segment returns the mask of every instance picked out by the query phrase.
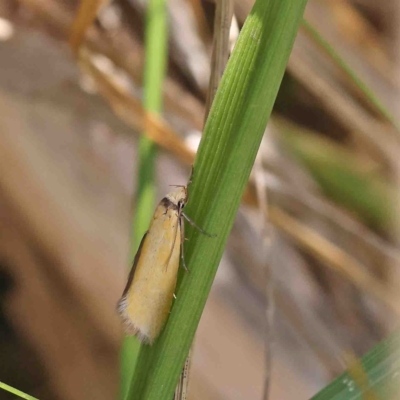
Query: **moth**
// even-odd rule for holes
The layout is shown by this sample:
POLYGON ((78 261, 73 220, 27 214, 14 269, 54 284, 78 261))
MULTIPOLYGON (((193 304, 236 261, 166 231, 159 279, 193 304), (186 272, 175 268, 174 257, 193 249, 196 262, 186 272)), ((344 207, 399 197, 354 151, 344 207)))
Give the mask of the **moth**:
POLYGON ((183 267, 187 270, 185 262, 183 249, 184 239, 184 218, 206 236, 212 236, 196 225, 183 211, 188 199, 187 186, 178 186, 175 190, 166 195, 158 204, 148 231, 143 237, 133 263, 124 292, 118 304, 118 309, 124 324, 126 335, 136 335, 142 343, 152 344, 162 329, 168 317, 173 300, 180 260, 181 258, 183 267))

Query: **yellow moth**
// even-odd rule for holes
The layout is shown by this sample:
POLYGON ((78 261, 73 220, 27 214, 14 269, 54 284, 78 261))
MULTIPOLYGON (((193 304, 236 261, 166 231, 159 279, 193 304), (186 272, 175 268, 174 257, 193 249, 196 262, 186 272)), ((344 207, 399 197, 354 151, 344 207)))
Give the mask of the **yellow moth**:
POLYGON ((118 304, 118 310, 121 315, 128 335, 136 335, 142 343, 152 344, 159 334, 168 318, 175 290, 180 257, 186 270, 183 250, 184 234, 184 218, 203 233, 209 235, 198 227, 182 211, 188 200, 187 187, 180 186, 161 200, 156 209, 149 229, 142 239, 131 270, 126 287, 118 304))

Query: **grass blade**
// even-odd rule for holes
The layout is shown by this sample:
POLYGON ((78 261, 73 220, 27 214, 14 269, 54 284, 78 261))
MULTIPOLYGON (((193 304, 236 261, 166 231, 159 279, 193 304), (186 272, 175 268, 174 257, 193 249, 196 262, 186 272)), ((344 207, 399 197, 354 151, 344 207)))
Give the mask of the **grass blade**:
POLYGON ((25 393, 6 384, 2 382, 0 382, 0 389, 2 389, 13 394, 14 394, 23 399, 30 400, 38 400, 38 399, 25 393))
MULTIPOLYGON (((165 0, 149 0, 148 5, 146 23, 146 60, 144 82, 144 107, 148 113, 159 114, 162 108, 162 90, 166 67, 167 57, 167 9, 165 0)), ((136 209, 133 233, 132 254, 132 260, 141 240, 149 225, 154 211, 155 201, 155 188, 154 183, 156 148, 154 143, 146 136, 142 135, 139 144, 138 180, 136 198, 136 209)), ((134 337, 125 337, 123 344, 121 362, 121 388, 120 398, 124 399, 128 392, 130 381, 134 371, 140 342, 134 337)), ((153 129, 151 124, 147 124, 146 129, 153 129)))
POLYGON ((310 35, 321 47, 331 57, 354 84, 377 111, 399 131, 400 129, 400 125, 396 119, 387 109, 375 94, 353 70, 337 52, 307 20, 303 20, 303 27, 308 35, 310 35))
POLYGON ((349 369, 311 399, 312 400, 386 400, 399 398, 400 376, 400 334, 397 332, 374 348, 358 362, 352 364, 349 369))
POLYGON ((281 142, 290 153, 305 166, 325 194, 330 198, 356 215, 365 223, 377 229, 394 229, 393 214, 396 208, 395 200, 396 196, 395 190, 383 175, 372 169, 368 170, 365 165, 344 148, 328 141, 309 131, 283 122, 279 123, 281 133, 280 138, 281 142))
POLYGON ((154 345, 141 347, 128 398, 144 400, 170 400, 194 335, 229 234, 276 96, 304 9, 307 0, 258 0, 244 26, 223 78, 210 113, 195 163, 193 184, 190 188, 190 202, 186 213, 207 231, 217 234, 216 238, 204 237, 188 226, 187 235, 186 258, 190 272, 180 274, 177 290, 177 299, 174 304, 166 327, 154 345))

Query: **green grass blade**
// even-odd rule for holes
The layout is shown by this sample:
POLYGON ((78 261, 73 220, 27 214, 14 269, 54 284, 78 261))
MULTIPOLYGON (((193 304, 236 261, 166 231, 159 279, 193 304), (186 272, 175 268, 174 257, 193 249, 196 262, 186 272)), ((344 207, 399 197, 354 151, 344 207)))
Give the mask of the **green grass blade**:
MULTIPOLYGON (((159 114, 162 109, 162 92, 167 60, 167 9, 165 0, 149 0, 148 5, 146 23, 146 60, 144 80, 144 107, 148 112, 159 114)), ((136 197, 136 209, 133 227, 131 259, 133 259, 140 242, 150 223, 154 211, 155 201, 155 168, 156 148, 153 142, 142 134, 139 145, 138 179, 136 197)), ((134 337, 126 337, 123 342, 121 358, 121 379, 120 398, 125 400, 135 368, 139 347, 139 341, 134 337)))
POLYGON ((378 345, 365 356, 361 359, 360 366, 355 369, 352 368, 341 375, 310 400, 388 400, 400 398, 400 336, 397 332, 389 338, 378 345))
MULTIPOLYGON (((144 79, 144 97, 143 101, 146 111, 155 114, 160 114, 162 110, 162 92, 167 60, 167 22, 168 14, 165 0, 149 0, 146 19, 146 59, 144 79)), ((140 138, 139 151, 139 169, 136 210, 136 215, 134 227, 134 242, 133 246, 136 251, 143 236, 147 230, 154 212, 155 202, 155 187, 154 182, 156 149, 154 143, 144 135, 140 138)))
POLYGON ((325 194, 330 198, 356 215, 365 223, 376 229, 385 230, 393 229, 395 222, 393 218, 396 207, 396 189, 375 170, 365 171, 365 168, 353 154, 340 146, 304 129, 285 123, 279 123, 281 143, 305 166, 325 194))
POLYGON ((337 52, 320 34, 308 21, 304 20, 302 26, 306 31, 326 52, 347 75, 375 108, 381 115, 385 118, 400 132, 400 124, 396 119, 387 109, 375 94, 353 70, 337 52))
POLYGON ((2 389, 13 394, 14 394, 23 399, 30 400, 38 400, 38 399, 25 393, 6 384, 2 382, 0 382, 0 389, 2 389))
POLYGON ((213 104, 195 162, 193 183, 190 189, 190 198, 186 213, 209 232, 217 234, 216 238, 205 237, 188 225, 185 254, 190 273, 181 272, 176 293, 177 299, 174 304, 167 325, 154 345, 141 347, 128 398, 132 400, 170 400, 192 341, 238 208, 278 90, 304 9, 307 0, 257 0, 243 28, 230 60, 213 104))

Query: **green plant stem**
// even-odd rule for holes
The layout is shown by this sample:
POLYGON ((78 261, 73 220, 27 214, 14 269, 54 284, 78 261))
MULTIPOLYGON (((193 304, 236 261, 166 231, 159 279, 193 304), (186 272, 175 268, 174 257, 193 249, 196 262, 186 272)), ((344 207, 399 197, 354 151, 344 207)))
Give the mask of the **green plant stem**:
MULTIPOLYGON (((162 94, 167 58, 167 9, 165 0, 149 0, 148 5, 146 23, 146 60, 144 80, 144 107, 148 113, 159 114, 162 110, 162 94)), ((133 259, 142 237, 148 228, 154 211, 155 199, 155 170, 156 148, 153 142, 143 135, 139 143, 138 166, 138 179, 136 197, 136 212, 133 227, 131 259, 133 259)), ((123 343, 121 361, 121 388, 120 398, 125 400, 129 387, 131 378, 134 372, 140 345, 136 337, 126 337, 123 343)))
POLYGON ((186 212, 201 227, 218 236, 213 238, 202 235, 187 225, 187 238, 185 254, 190 273, 180 272, 176 293, 177 299, 174 304, 167 324, 154 345, 141 347, 134 375, 128 396, 128 400, 170 400, 192 341, 238 208, 284 73, 287 62, 304 9, 307 0, 257 0, 243 28, 216 95, 205 129, 194 166, 193 183, 190 187, 190 201, 186 212))
POLYGON ((6 384, 2 382, 0 382, 0 389, 2 389, 16 395, 21 398, 23 399, 30 400, 38 400, 38 399, 25 393, 6 384))

